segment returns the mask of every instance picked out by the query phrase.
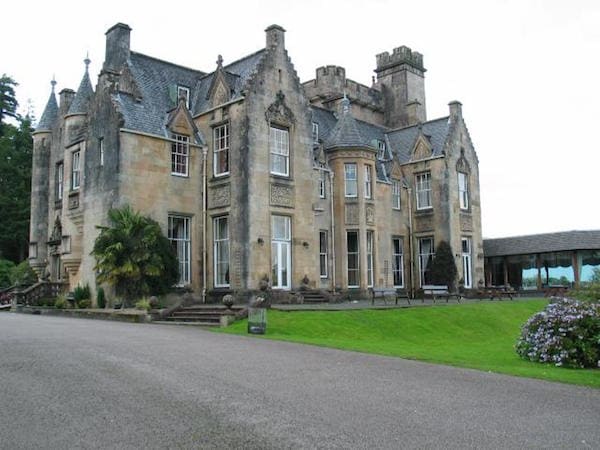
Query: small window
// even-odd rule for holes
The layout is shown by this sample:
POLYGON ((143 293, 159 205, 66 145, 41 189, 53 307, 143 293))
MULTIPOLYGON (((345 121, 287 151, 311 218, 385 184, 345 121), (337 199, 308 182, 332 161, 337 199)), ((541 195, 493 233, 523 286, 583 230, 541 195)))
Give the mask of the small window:
POLYGON ((402 209, 401 208, 401 182, 397 180, 392 180, 392 208, 398 210, 402 209))
POLYGON ((229 124, 225 124, 214 128, 214 161, 213 167, 215 176, 225 175, 229 173, 229 124))
POLYGON ((101 138, 99 140, 99 152, 100 162, 100 166, 104 166, 104 140, 105 139, 101 138))
POLYGON ((364 185, 365 185, 364 196, 367 199, 372 199, 372 171, 371 166, 367 165, 364 166, 365 170, 364 176, 365 174, 364 185))
POLYGON ((184 135, 173 134, 172 138, 175 140, 172 143, 172 175, 188 176, 189 147, 189 137, 184 135))
POLYGON ((344 166, 345 193, 345 197, 357 197, 357 167, 356 163, 345 163, 344 166))
POLYGON ((190 107, 190 90, 188 87, 182 86, 178 86, 177 89, 177 102, 179 102, 179 99, 183 97, 185 100, 186 107, 189 109, 190 107))
POLYGON ((80 151, 75 151, 72 155, 71 186, 72 190, 78 190, 80 187, 80 151))
POLYGON ((416 175, 416 195, 417 209, 419 210, 432 208, 431 185, 431 176, 430 172, 424 172, 416 175))
POLYGON ((328 264, 328 231, 320 231, 319 236, 319 252, 320 274, 320 278, 328 278, 328 272, 327 268, 328 264))
POLYGON ((313 144, 318 144, 319 136, 319 128, 318 123, 312 122, 312 136, 313 144))
POLYGON ((271 156, 270 167, 270 173, 276 175, 289 176, 289 137, 288 130, 274 127, 270 127, 270 152, 271 156))
POLYGON ((377 157, 380 161, 381 160, 385 159, 386 147, 385 142, 380 140, 377 140, 377 149, 378 147, 377 157))
POLYGON ((64 179, 64 166, 62 162, 56 165, 56 182, 55 187, 56 185, 55 198, 57 202, 63 199, 64 179))
POLYGON ((323 199, 324 198, 326 198, 326 174, 325 170, 319 170, 319 186, 318 184, 319 190, 319 197, 323 199))
POLYGON ((467 174, 462 172, 458 172, 458 183, 459 197, 460 209, 467 210, 469 207, 469 201, 468 182, 468 178, 467 174))

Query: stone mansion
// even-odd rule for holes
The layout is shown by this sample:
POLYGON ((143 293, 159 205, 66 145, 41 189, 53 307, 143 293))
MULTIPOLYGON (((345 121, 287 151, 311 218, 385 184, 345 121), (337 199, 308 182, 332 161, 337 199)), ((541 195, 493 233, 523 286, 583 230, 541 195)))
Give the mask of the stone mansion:
POLYGON ((345 68, 334 66, 319 67, 314 79, 301 83, 285 47, 285 29, 275 24, 266 29, 266 46, 236 62, 226 63, 220 55, 212 71, 206 72, 174 64, 130 50, 130 27, 119 22, 106 32, 106 56, 94 90, 86 66, 79 90, 61 89, 58 103, 53 90, 34 134, 34 144, 29 261, 39 276, 68 282, 70 288, 87 283, 95 290, 95 260, 90 254, 100 225, 107 225, 109 209, 126 205, 158 221, 178 254, 181 286, 189 287, 206 301, 214 301, 229 292, 245 297, 258 289, 262 279, 284 295, 301 287, 361 295, 370 287, 401 287, 411 291, 431 282, 430 268, 437 244, 445 239, 452 247, 462 285, 472 289, 484 281, 478 162, 458 101, 450 102, 448 116, 430 120, 426 117, 423 55, 403 46, 377 55, 372 86, 367 86, 346 78, 345 68))

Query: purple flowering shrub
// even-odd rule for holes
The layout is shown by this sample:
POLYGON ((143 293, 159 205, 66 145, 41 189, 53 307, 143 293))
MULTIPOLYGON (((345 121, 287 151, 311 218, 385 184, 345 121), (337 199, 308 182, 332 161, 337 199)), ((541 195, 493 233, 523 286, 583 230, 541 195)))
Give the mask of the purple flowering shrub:
POLYGON ((523 327, 520 337, 516 345, 516 351, 522 357, 531 361, 555 364, 557 366, 566 366, 582 368, 600 368, 600 302, 581 302, 573 299, 563 298, 551 303, 542 311, 533 315, 523 327))

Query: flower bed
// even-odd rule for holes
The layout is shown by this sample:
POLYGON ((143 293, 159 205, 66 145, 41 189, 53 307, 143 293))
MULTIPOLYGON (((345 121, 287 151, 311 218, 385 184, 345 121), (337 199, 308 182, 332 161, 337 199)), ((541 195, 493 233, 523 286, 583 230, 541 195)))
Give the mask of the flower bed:
POLYGON ((596 368, 600 367, 600 304, 596 302, 582 302, 571 299, 563 298, 551 303, 542 311, 533 315, 523 327, 521 335, 516 345, 516 351, 523 358, 538 362, 551 363, 560 366, 596 368))

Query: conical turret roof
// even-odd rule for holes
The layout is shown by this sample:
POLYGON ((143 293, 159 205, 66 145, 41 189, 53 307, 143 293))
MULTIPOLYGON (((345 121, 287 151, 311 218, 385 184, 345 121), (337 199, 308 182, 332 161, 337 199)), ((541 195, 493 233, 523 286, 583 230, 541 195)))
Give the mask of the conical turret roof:
POLYGON ((364 137, 360 131, 357 123, 350 111, 350 101, 345 95, 342 104, 342 109, 341 114, 336 124, 332 130, 325 144, 325 149, 336 148, 350 147, 359 148, 373 148, 364 137))
POLYGON ((88 69, 90 61, 87 57, 84 61, 86 66, 84 75, 78 89, 76 94, 68 110, 68 114, 83 114, 87 113, 90 100, 94 94, 91 82, 89 77, 89 73, 88 69))
POLYGON ((51 131, 56 120, 58 116, 59 109, 54 90, 56 83, 54 79, 51 82, 52 88, 50 96, 35 131, 51 131))

